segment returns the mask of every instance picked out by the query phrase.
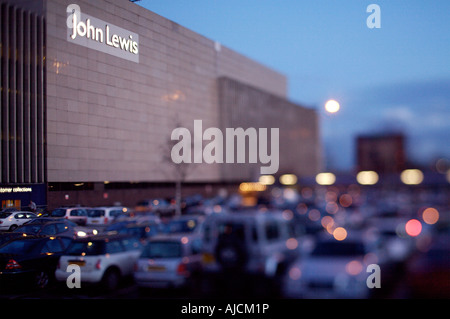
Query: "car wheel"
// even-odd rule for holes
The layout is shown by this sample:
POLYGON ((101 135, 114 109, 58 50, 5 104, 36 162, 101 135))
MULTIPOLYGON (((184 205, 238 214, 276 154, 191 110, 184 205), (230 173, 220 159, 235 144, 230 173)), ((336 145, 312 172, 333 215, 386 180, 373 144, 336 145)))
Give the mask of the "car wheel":
POLYGON ((13 231, 19 227, 16 225, 11 225, 9 229, 9 231, 13 231))
POLYGON ((109 291, 115 290, 118 287, 120 279, 120 274, 118 270, 114 269, 108 269, 105 273, 103 277, 102 282, 104 288, 109 291))
POLYGON ((35 278, 35 283, 38 288, 42 289, 47 287, 49 283, 50 279, 49 275, 44 271, 39 271, 41 272, 38 272, 35 278))
POLYGON ((235 270, 244 269, 246 265, 248 256, 246 251, 242 243, 219 243, 216 250, 216 258, 223 268, 229 270, 235 270))

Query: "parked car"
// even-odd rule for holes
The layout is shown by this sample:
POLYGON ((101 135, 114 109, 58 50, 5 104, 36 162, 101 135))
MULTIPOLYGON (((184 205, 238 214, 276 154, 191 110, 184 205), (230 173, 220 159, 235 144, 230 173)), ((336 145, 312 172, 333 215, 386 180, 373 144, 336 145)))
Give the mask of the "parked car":
POLYGON ((384 218, 373 218, 370 220, 370 224, 378 235, 380 241, 380 245, 383 252, 393 263, 399 263, 407 261, 411 256, 415 249, 415 241, 413 237, 406 235, 405 226, 407 219, 394 217, 386 217, 384 218))
POLYGON ((10 241, 15 238, 21 237, 23 235, 13 232, 0 232, 0 247, 4 244, 10 241))
POLYGON ((105 229, 105 232, 115 232, 119 234, 128 234, 140 239, 141 241, 145 241, 161 233, 162 231, 160 223, 158 220, 135 221, 123 221, 112 224, 105 229))
POLYGON ((90 208, 84 207, 61 207, 52 211, 49 215, 49 217, 64 218, 68 219, 80 225, 86 225, 88 216, 87 211, 90 208))
POLYGON ((70 273, 66 272, 68 265, 73 264, 80 266, 81 272, 81 282, 99 284, 108 290, 114 290, 124 276, 131 276, 133 273, 134 265, 140 255, 142 250, 142 246, 137 238, 126 235, 118 235, 105 234, 101 235, 75 240, 68 249, 66 253, 61 257, 55 274, 57 281, 66 281, 70 273))
POLYGON ((151 239, 144 249, 135 266, 134 279, 139 287, 154 288, 175 288, 186 287, 192 282, 191 280, 201 270, 201 253, 200 249, 201 242, 194 237, 183 234, 178 234, 174 235, 160 235, 151 239))
POLYGON ((84 237, 93 234, 93 230, 85 227, 79 226, 69 220, 61 219, 41 218, 37 218, 32 220, 20 227, 14 230, 15 233, 20 233, 30 235, 53 236, 70 237, 68 238, 84 237))
POLYGON ((18 227, 31 220, 32 219, 37 218, 37 215, 30 212, 19 211, 15 212, 6 212, 0 213, 0 230, 8 231, 12 231, 18 227))
POLYGON ((159 214, 167 214, 175 210, 175 206, 171 205, 171 203, 165 199, 161 198, 156 198, 154 199, 148 199, 138 202, 135 208, 136 211, 141 212, 145 211, 148 212, 153 212, 159 214))
POLYGON ((450 296, 450 233, 445 234, 440 234, 428 248, 426 252, 420 253, 414 256, 411 261, 407 264, 406 270, 408 281, 406 284, 411 298, 434 298, 445 299, 450 296))
POLYGON ((162 232, 169 234, 182 233, 197 233, 200 231, 201 225, 204 221, 204 216, 196 215, 184 215, 182 216, 174 217, 166 221, 161 223, 162 232))
POLYGON ((371 260, 382 264, 381 260, 376 259, 375 251, 372 247, 371 243, 364 241, 361 236, 357 235, 353 236, 348 236, 345 240, 339 241, 327 235, 320 237, 311 252, 307 255, 300 258, 291 265, 284 278, 282 291, 284 296, 288 298, 368 298, 371 292, 366 283, 367 277, 366 269, 368 264, 372 264, 371 260))
POLYGON ((88 209, 88 213, 87 224, 90 225, 107 225, 112 223, 117 218, 122 215, 127 211, 126 207, 112 206, 114 207, 99 207, 88 209))
POLYGON ((8 287, 13 286, 18 287, 24 284, 31 284, 40 288, 46 288, 53 279, 58 260, 61 255, 65 251, 72 241, 72 239, 65 237, 60 237, 22 236, 12 240, 0 247, 0 288, 4 285, 8 287))
POLYGON ((267 278, 274 278, 283 273, 286 268, 300 253, 299 244, 301 234, 291 221, 284 218, 282 214, 268 211, 260 212, 249 212, 241 211, 236 213, 214 214, 207 217, 203 226, 203 263, 204 271, 210 273, 219 273, 229 271, 261 275, 267 278))

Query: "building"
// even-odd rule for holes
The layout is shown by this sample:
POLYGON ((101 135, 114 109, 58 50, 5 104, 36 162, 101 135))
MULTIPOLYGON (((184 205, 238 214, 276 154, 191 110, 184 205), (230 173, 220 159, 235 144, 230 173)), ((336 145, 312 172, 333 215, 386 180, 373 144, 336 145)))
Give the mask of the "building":
MULTIPOLYGON (((127 0, 0 0, 1 50, 1 188, 2 206, 23 206, 31 199, 40 205, 53 206, 78 203, 88 205, 110 204, 117 201, 132 205, 139 199, 166 194, 176 180, 173 163, 167 160, 167 146, 173 130, 180 126, 192 129, 195 120, 202 120, 203 128, 252 127, 280 127, 280 160, 278 172, 287 172, 303 175, 315 174, 321 168, 318 117, 315 111, 287 101, 287 80, 283 75, 219 44, 139 6, 127 0), (27 189, 23 192, 8 192, 8 188, 27 189)), ((201 188, 255 179, 259 165, 246 162, 242 164, 194 164, 193 173, 185 174, 182 181, 201 188)))
POLYGON ((383 134, 379 135, 370 135, 358 136, 356 145, 357 149, 357 171, 366 171, 368 170, 375 171, 380 174, 399 173, 406 168, 405 143, 405 137, 401 134, 383 134))

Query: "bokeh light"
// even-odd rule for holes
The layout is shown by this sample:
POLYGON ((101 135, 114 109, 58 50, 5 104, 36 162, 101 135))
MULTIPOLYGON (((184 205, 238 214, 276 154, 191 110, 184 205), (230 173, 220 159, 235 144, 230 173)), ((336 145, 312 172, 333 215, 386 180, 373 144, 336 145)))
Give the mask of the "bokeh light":
POLYGON ((422 225, 420 221, 416 219, 412 219, 408 221, 405 226, 405 230, 408 235, 412 237, 416 237, 417 236, 421 233, 422 229, 422 225))
POLYGON ((308 214, 308 218, 312 221, 318 221, 320 219, 321 215, 320 211, 316 209, 312 209, 308 214))
POLYGON ((422 214, 422 218, 424 221, 426 223, 431 225, 436 223, 439 219, 439 213, 437 209, 430 207, 424 210, 422 214))
POLYGON ((407 185, 419 185, 417 184, 423 183, 422 182, 424 178, 423 172, 417 169, 408 169, 406 170, 405 170, 401 173, 400 178, 403 183, 407 185))
POLYGON ((325 172, 323 173, 321 173, 317 174, 315 179, 318 185, 332 185, 335 183, 336 179, 335 175, 333 173, 325 172))
POLYGON ((374 171, 361 171, 357 174, 356 178, 358 183, 362 185, 373 185, 377 183, 379 179, 379 178, 378 174, 374 171))
POLYGON ((281 176, 280 177, 280 183, 283 185, 295 185, 297 182, 297 176, 293 174, 285 174, 281 176))
POLYGON ((340 205, 343 207, 348 207, 352 205, 353 200, 351 195, 349 194, 344 194, 340 196, 339 201, 340 205))
POLYGON ((347 232, 345 228, 341 227, 337 227, 333 232, 333 236, 336 240, 341 241, 346 239, 347 237, 347 232))
POLYGON ((356 260, 354 260, 347 263, 346 268, 347 273, 354 276, 360 274, 363 269, 363 267, 360 261, 356 260))
POLYGON ((325 103, 325 110, 330 113, 335 113, 339 111, 340 109, 340 104, 335 100, 331 100, 333 99, 329 100, 325 103))
POLYGON ((298 247, 298 243, 297 239, 293 238, 289 238, 286 242, 286 246, 289 250, 293 250, 297 248, 298 247))
POLYGON ((270 185, 274 184, 275 180, 275 177, 271 175, 263 175, 259 177, 259 183, 261 183, 263 185, 270 185))

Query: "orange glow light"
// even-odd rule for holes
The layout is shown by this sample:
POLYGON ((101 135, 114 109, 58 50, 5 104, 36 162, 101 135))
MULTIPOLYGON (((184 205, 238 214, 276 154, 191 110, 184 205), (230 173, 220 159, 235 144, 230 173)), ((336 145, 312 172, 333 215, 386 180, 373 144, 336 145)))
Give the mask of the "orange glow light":
POLYGON ((342 227, 337 227, 333 232, 333 236, 336 240, 341 241, 346 239, 347 235, 347 231, 342 227))
POLYGON ((430 207, 426 209, 425 209, 422 214, 422 219, 423 217, 424 222, 431 225, 436 223, 439 219, 439 213, 437 209, 430 207))
POLYGON ((354 276, 360 274, 363 269, 361 262, 357 261, 358 260, 353 260, 346 265, 346 269, 347 273, 354 276))

